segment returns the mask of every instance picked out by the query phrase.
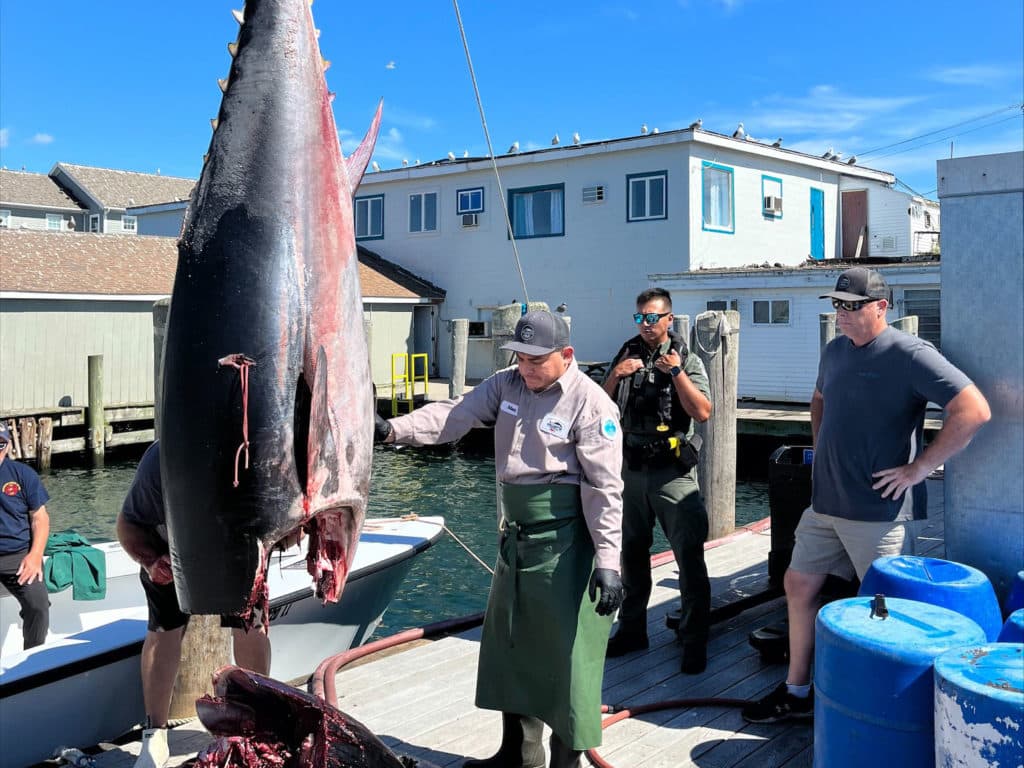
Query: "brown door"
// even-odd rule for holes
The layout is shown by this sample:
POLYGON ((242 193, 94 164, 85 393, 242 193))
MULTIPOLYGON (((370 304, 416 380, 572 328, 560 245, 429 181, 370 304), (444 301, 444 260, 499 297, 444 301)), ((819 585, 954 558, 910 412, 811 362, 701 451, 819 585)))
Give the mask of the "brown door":
POLYGON ((867 190, 849 191, 842 192, 842 259, 865 258, 868 254, 867 207, 867 190))

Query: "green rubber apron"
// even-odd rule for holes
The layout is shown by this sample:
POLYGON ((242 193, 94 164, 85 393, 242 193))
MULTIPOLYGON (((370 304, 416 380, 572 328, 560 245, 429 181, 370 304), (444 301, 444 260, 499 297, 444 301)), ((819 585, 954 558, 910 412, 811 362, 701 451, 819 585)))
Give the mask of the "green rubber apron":
POLYGON ((586 750, 601 744, 601 693, 606 649, 613 616, 598 616, 587 592, 594 564, 594 547, 583 517, 578 486, 565 484, 535 485, 501 485, 505 521, 499 553, 490 590, 481 643, 475 704, 481 708, 537 717, 547 723, 565 744, 576 750, 586 750))

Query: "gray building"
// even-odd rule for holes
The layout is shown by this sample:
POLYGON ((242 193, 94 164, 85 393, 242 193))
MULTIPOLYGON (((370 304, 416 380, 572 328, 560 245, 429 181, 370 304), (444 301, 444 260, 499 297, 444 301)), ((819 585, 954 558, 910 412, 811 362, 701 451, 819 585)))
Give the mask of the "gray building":
POLYGON ((44 174, 8 170, 0 168, 0 228, 40 230, 57 232, 82 231, 86 218, 86 209, 52 178, 44 174))

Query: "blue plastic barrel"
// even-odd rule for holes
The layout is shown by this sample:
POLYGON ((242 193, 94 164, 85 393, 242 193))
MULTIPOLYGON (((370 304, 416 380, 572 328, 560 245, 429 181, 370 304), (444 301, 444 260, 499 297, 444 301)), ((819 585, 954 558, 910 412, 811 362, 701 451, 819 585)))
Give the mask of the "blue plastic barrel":
POLYGON ((974 621, 947 608, 900 598, 884 599, 885 611, 872 611, 876 599, 862 596, 830 602, 819 611, 816 619, 814 676, 815 698, 814 721, 814 765, 818 768, 863 768, 867 766, 898 766, 902 768, 934 768, 933 660, 948 649, 987 642, 984 631, 974 621))
POLYGON ((1004 643, 1024 643, 1024 609, 1018 609, 1009 615, 997 639, 997 642, 1004 643))
POLYGON ((934 670, 935 755, 937 765, 941 768, 968 766, 972 768, 1020 766, 1024 758, 1024 645, 1017 643, 996 643, 948 651, 935 659, 934 670))
POLYGON ((1020 609, 1024 608, 1024 569, 1016 573, 1011 585, 1010 591, 1007 597, 1006 605, 1004 607, 1004 613, 1008 615, 1020 609))
POLYGON ((972 619, 982 627, 989 641, 995 641, 1002 627, 1003 621, 999 603, 991 583, 983 572, 968 565, 940 559, 914 556, 900 555, 877 558, 870 566, 857 594, 868 596, 881 593, 887 596, 916 600, 951 609, 972 619))

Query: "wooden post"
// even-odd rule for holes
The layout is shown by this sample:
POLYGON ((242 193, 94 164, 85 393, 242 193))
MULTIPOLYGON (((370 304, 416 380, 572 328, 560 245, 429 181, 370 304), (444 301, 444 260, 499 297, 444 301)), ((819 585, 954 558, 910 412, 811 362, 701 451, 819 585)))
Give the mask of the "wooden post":
POLYGON ((690 315, 675 315, 673 321, 673 331, 679 335, 686 343, 689 349, 692 344, 690 329, 690 315))
POLYGON ((915 315, 909 315, 893 321, 890 325, 894 328, 914 336, 919 336, 919 318, 915 315))
POLYGON ((104 463, 105 439, 105 430, 103 380, 103 355, 88 355, 88 408, 86 445, 94 467, 102 467, 104 463))
MULTIPOLYGON (((221 627, 219 616, 196 615, 191 617, 183 638, 179 670, 170 704, 169 717, 173 719, 192 718, 196 716, 195 701, 204 694, 212 693, 212 674, 231 659, 230 630, 221 627)), ((154 407, 156 434, 159 438, 159 416, 161 412, 164 344, 170 301, 165 299, 155 302, 153 306, 154 346, 154 407)))
POLYGON ((465 387, 465 379, 468 349, 468 319, 454 319, 452 323, 452 359, 451 378, 449 384, 449 398, 456 398, 463 394, 465 387))
POLYGON ((819 318, 820 323, 819 330, 819 355, 823 353, 826 346, 834 339, 837 334, 841 335, 837 329, 835 313, 820 313, 819 318))
POLYGON ((699 431, 704 439, 698 466, 698 481, 705 498, 709 519, 709 539, 715 539, 731 533, 735 528, 735 507, 737 424, 736 413, 739 345, 739 313, 733 310, 703 312, 695 318, 694 351, 702 360, 707 370, 713 407, 712 415, 699 431))
POLYGON ((20 419, 19 423, 20 439, 22 450, 22 459, 36 459, 36 454, 37 441, 36 434, 36 422, 34 418, 27 417, 20 419))
POLYGON ((37 450, 38 462, 38 466, 41 471, 46 471, 50 469, 51 465, 52 437, 53 428, 52 423, 52 418, 48 417, 41 417, 38 421, 37 450))
POLYGON ((20 460, 22 457, 19 432, 16 419, 11 418, 7 420, 7 426, 11 436, 11 448, 9 456, 14 459, 20 460))

